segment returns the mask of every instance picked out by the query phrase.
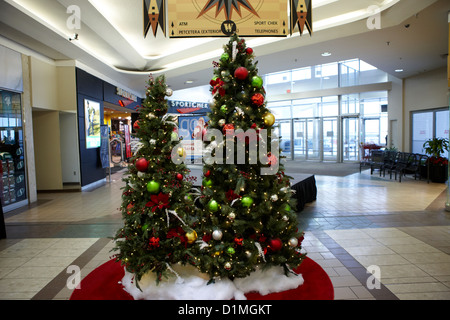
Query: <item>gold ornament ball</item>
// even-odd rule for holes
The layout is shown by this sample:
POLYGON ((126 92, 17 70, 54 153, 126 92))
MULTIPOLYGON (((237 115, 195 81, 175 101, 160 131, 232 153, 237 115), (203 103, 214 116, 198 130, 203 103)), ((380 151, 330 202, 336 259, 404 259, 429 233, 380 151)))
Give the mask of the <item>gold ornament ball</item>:
POLYGON ((196 232, 197 231, 192 230, 191 232, 187 233, 186 234, 187 242, 190 244, 194 243, 197 240, 198 236, 196 232))
POLYGON ((263 116, 263 118, 265 125, 270 127, 274 125, 275 121, 275 116, 269 112, 267 113, 263 116))
POLYGON ((177 149, 177 154, 178 152, 179 157, 184 157, 186 154, 185 149, 180 147, 180 148, 177 149))

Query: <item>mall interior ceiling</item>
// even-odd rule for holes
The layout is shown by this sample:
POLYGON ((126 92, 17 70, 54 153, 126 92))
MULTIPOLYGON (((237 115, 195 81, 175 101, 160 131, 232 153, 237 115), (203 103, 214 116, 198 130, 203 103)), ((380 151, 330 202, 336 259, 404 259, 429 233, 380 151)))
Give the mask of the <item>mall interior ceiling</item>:
MULTIPOLYGON (((217 60, 227 38, 172 39, 158 31, 155 38, 151 33, 144 39, 142 16, 142 0, 125 1, 115 0, 81 0, 76 2, 81 12, 81 22, 76 34, 67 28, 68 8, 73 4, 73 0, 0 0, 0 42, 17 43, 60 65, 71 63, 96 72, 140 96, 144 96, 145 82, 151 72, 155 76, 164 73, 170 86, 175 90, 184 89, 208 84, 212 74, 212 61, 217 60)), ((310 36, 306 30, 301 37, 297 31, 291 36, 279 38, 247 38, 247 45, 252 47, 259 62, 259 73, 263 74, 350 59, 359 58, 380 69, 399 78, 406 78, 447 65, 448 47, 448 14, 450 10, 450 0, 313 0, 313 32, 310 36), (322 56, 325 51, 332 55, 322 56)))

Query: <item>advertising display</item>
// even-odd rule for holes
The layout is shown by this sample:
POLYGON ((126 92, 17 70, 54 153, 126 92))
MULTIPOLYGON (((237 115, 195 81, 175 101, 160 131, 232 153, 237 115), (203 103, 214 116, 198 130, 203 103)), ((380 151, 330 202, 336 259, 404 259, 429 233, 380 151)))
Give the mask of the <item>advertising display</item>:
POLYGON ((108 133, 109 127, 106 125, 102 125, 101 128, 101 140, 100 155, 102 166, 102 168, 109 168, 110 166, 109 153, 109 131, 108 133))
POLYGON ((100 103, 90 100, 84 99, 85 119, 86 141, 86 148, 91 149, 100 147, 101 143, 100 120, 100 103))
POLYGON ((124 125, 124 129, 125 145, 125 154, 127 159, 132 157, 131 146, 131 141, 130 130, 129 125, 124 125))
POLYGON ((192 160, 202 158, 202 135, 206 124, 209 120, 209 118, 205 116, 183 117, 180 116, 178 119, 179 123, 179 138, 182 139, 183 148, 185 149, 188 159, 190 156, 192 160))

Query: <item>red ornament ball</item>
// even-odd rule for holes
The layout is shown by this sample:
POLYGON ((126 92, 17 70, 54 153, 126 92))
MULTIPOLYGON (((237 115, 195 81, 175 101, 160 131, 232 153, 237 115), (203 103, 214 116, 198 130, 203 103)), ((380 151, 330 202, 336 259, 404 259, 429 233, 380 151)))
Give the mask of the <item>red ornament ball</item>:
POLYGON ((281 250, 282 248, 282 241, 280 239, 276 238, 275 239, 271 239, 269 242, 269 247, 272 251, 276 252, 281 250))
POLYGON ((145 158, 141 158, 136 161, 136 169, 141 172, 146 172, 148 168, 148 162, 145 158))
POLYGON ((136 130, 140 129, 139 122, 139 120, 138 120, 133 124, 133 128, 136 130))
POLYGON ((223 129, 223 133, 226 135, 229 130, 232 134, 235 128, 233 124, 228 124, 224 125, 223 129))
POLYGON ((176 175, 177 180, 181 181, 182 179, 183 181, 183 175, 179 173, 176 175))
POLYGON ((248 70, 244 67, 240 67, 236 69, 234 74, 235 78, 239 79, 240 80, 245 80, 248 76, 248 70))
POLYGON ((268 155, 268 157, 269 165, 271 166, 275 166, 278 162, 278 160, 276 156, 271 154, 270 152, 268 155))
POLYGON ((134 207, 134 205, 135 204, 131 203, 129 205, 128 203, 126 210, 127 208, 127 214, 130 215, 132 214, 132 211, 134 207))
POLYGON ((253 95, 251 99, 254 105, 255 104, 257 106, 261 106, 263 105, 265 100, 264 96, 260 93, 257 93, 253 95))
POLYGON ((246 51, 247 54, 249 55, 253 54, 253 49, 251 48, 247 48, 246 51))
POLYGON ((211 171, 209 170, 205 173, 205 177, 210 177, 211 173, 211 171))

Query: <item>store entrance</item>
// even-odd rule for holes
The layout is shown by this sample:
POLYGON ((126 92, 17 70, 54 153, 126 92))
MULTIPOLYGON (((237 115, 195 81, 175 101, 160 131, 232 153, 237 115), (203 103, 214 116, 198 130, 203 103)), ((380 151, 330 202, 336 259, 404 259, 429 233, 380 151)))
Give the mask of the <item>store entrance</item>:
POLYGON ((336 117, 325 118, 316 118, 294 119, 293 124, 293 141, 294 139, 293 150, 294 160, 305 160, 328 161, 337 161, 338 149, 338 122, 336 117))
POLYGON ((360 120, 358 116, 346 116, 341 118, 342 128, 342 160, 345 161, 353 161, 351 162, 359 161, 359 157, 360 147, 359 149, 360 141, 360 120))
POLYGON ((108 127, 110 146, 110 167, 113 173, 127 166, 128 159, 130 158, 135 150, 136 142, 132 135, 132 128, 134 117, 131 110, 106 102, 104 102, 104 122, 108 127))

